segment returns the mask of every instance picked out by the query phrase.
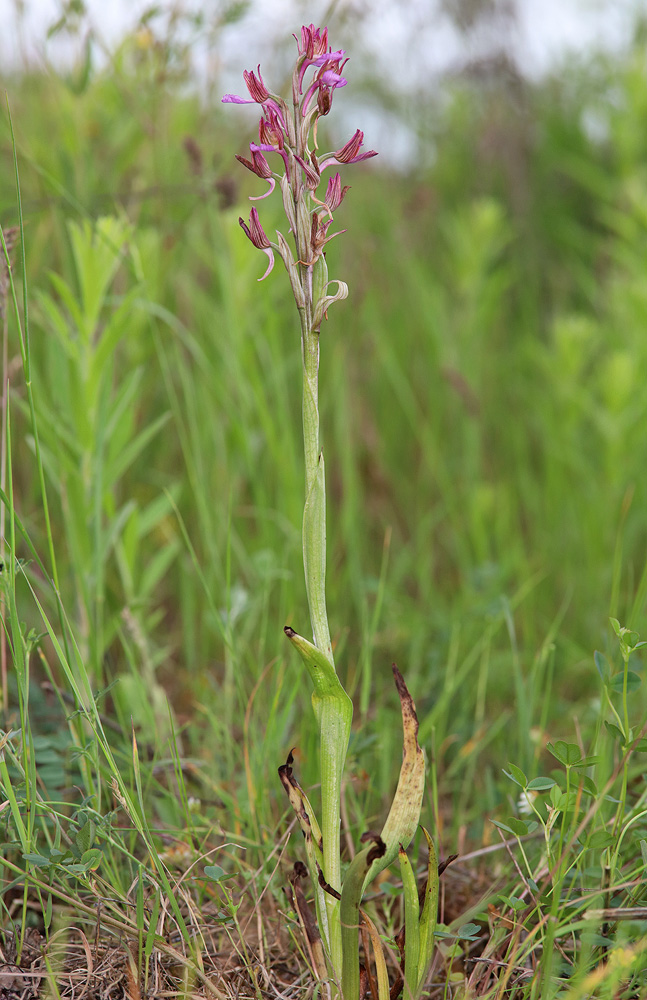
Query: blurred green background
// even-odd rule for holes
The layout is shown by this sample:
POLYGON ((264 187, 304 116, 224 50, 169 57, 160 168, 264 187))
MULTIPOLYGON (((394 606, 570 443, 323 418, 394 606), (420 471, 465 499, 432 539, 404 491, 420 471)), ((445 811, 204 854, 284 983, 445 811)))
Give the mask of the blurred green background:
MULTIPOLYGON (((593 649, 615 653, 607 616, 641 631, 646 600, 647 232, 647 24, 636 19, 628 45, 612 53, 587 52, 529 79, 506 44, 468 58, 404 91, 396 86, 398 66, 355 58, 352 43, 363 22, 341 4, 328 18, 331 43, 353 56, 319 145, 335 147, 368 117, 407 129, 410 156, 383 156, 341 171, 352 188, 334 221, 348 231, 329 246, 328 271, 351 288, 322 331, 321 404, 328 482, 328 605, 339 670, 357 706, 348 786, 358 824, 380 810, 398 772, 400 733, 389 664, 397 661, 417 702, 423 743, 438 776, 441 827, 451 839, 461 825, 476 841, 501 802, 500 769, 510 759, 536 774, 545 741, 593 728, 600 712, 593 649)), ((15 134, 24 221, 32 384, 40 433, 62 600, 70 628, 105 714, 128 734, 131 716, 151 760, 164 759, 170 722, 175 721, 196 791, 222 821, 264 840, 286 810, 275 770, 295 744, 304 785, 316 781, 316 743, 307 682, 283 638, 284 623, 308 633, 300 544, 302 493, 299 325, 288 282, 279 267, 259 286, 264 263, 237 226, 260 187, 233 159, 255 136, 255 118, 219 103, 217 64, 208 86, 194 82, 191 53, 206 24, 153 9, 116 47, 103 51, 79 4, 68 3, 54 34, 71 36, 78 58, 68 67, 15 68, 2 74, 15 134)), ((14 494, 18 516, 49 573, 48 542, 17 336, 9 304, 14 494)), ((289 71, 293 23, 285 26, 285 48, 266 55, 261 39, 249 37, 240 75, 260 62, 267 84, 279 88, 289 71)), ((9 119, 4 113, 0 165, 0 218, 5 229, 18 221, 9 119)), ((502 15, 496 3, 451 8, 467 43, 502 15)), ((31 693, 34 730, 47 733, 60 725, 60 708, 35 685, 31 693)), ((46 577, 21 541, 32 586, 53 620, 56 606, 46 577)), ((47 640, 32 670, 66 688, 47 640)), ((259 203, 264 230, 286 229, 278 196, 259 203)), ((213 45, 244 10, 223 7, 208 27, 213 45)), ((19 594, 25 624, 41 629, 33 597, 24 585, 19 594)), ((156 798, 160 823, 174 823, 168 799, 156 798)), ((17 696, 11 674, 5 684, 9 714, 17 696)))

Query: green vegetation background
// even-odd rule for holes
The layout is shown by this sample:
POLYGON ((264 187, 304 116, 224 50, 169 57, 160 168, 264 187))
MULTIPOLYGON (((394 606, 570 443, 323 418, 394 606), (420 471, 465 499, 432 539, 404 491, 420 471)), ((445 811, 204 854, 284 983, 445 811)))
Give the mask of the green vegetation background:
MULTIPOLYGON (((417 702, 423 744, 435 770, 427 811, 449 852, 463 829, 472 845, 493 837, 487 819, 511 811, 503 768, 510 759, 532 775, 546 770, 545 740, 591 738, 600 724, 600 691, 592 651, 603 650, 620 665, 607 617, 644 630, 647 479, 647 336, 647 98, 644 33, 637 32, 632 48, 616 58, 592 57, 530 84, 509 64, 428 86, 410 99, 421 154, 408 170, 389 169, 377 160, 347 169, 342 178, 353 186, 335 220, 348 231, 330 246, 328 270, 351 288, 322 331, 321 402, 329 491, 328 605, 340 672, 356 704, 356 725, 349 764, 350 825, 359 833, 382 809, 400 767, 400 731, 389 663, 397 661, 417 702)), ((150 826, 186 836, 186 826, 238 836, 250 849, 271 843, 288 821, 276 768, 295 745, 303 785, 316 782, 316 749, 307 682, 282 633, 284 623, 308 633, 301 555, 302 472, 298 322, 281 266, 260 286, 264 262, 237 226, 257 188, 232 157, 250 140, 234 110, 192 95, 169 47, 145 32, 123 43, 104 71, 32 72, 4 80, 15 130, 25 228, 31 374, 65 627, 59 624, 31 421, 12 306, 8 303, 14 508, 43 566, 18 532, 17 615, 30 646, 29 722, 43 794, 64 796, 79 779, 79 724, 70 682, 34 601, 76 654, 70 672, 88 676, 119 768, 130 770, 132 717, 144 770, 142 796, 150 826), (180 770, 191 805, 177 790, 180 770)), ((0 162, 0 217, 4 228, 18 224, 10 135, 5 115, 0 162)), ((8 670, 5 717, 14 726, 28 674, 8 670)), ((261 203, 266 232, 282 226, 279 198, 261 203)), ((86 750, 93 762, 84 793, 97 794, 105 759, 86 750)), ((642 720, 643 688, 633 705, 642 720)))

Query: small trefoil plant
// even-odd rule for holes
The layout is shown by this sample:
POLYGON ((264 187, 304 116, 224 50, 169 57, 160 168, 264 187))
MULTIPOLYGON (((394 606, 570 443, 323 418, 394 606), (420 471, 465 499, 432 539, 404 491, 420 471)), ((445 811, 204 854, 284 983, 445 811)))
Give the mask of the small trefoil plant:
POLYGON ((348 192, 338 171, 329 176, 323 198, 319 193, 324 173, 340 165, 356 163, 376 155, 375 150, 362 151, 363 133, 359 130, 338 150, 320 153, 317 142, 318 119, 330 113, 335 90, 348 84, 342 73, 347 60, 344 50, 332 51, 328 44, 328 30, 309 25, 301 28, 289 102, 269 91, 259 69, 243 73, 249 97, 225 95, 223 103, 260 105, 259 141, 250 143, 250 157, 236 158, 269 186, 267 191, 251 201, 268 197, 279 185, 288 225, 287 236, 277 231, 275 243, 266 236, 256 207, 252 207, 248 223, 241 218, 239 223, 254 246, 268 255, 268 266, 260 281, 271 273, 277 252, 287 271, 300 318, 303 373, 303 428, 305 463, 305 502, 303 520, 303 558, 313 643, 286 626, 285 634, 301 656, 314 687, 312 701, 320 737, 321 817, 317 816, 294 775, 292 753, 278 771, 304 835, 307 868, 298 862, 291 879, 294 904, 308 941, 311 963, 323 996, 358 1000, 369 982, 381 1000, 388 1000, 390 987, 385 958, 376 928, 360 904, 369 883, 398 857, 404 888, 405 933, 401 959, 401 987, 407 1000, 415 1000, 423 990, 431 963, 438 897, 438 869, 432 839, 424 830, 429 850, 427 888, 420 894, 406 850, 418 826, 424 790, 424 758, 417 739, 418 725, 414 704, 397 666, 392 669, 401 703, 404 733, 402 766, 395 796, 381 833, 365 833, 362 847, 342 875, 340 844, 342 775, 351 731, 352 703, 336 674, 326 608, 325 587, 326 542, 324 461, 319 439, 318 375, 320 329, 332 304, 348 296, 348 287, 342 280, 329 280, 325 252, 328 242, 341 233, 332 231, 334 214, 348 192), (312 917, 299 879, 309 873, 314 891, 316 922, 312 917), (360 930, 365 948, 365 968, 360 970, 360 930))

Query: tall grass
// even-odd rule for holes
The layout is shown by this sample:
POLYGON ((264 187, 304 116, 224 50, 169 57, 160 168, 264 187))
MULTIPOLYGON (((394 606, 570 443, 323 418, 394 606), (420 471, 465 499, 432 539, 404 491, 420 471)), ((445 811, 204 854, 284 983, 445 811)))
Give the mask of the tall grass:
MULTIPOLYGON (((474 918, 464 937, 441 939, 435 975, 527 997, 639 996, 644 979, 642 888, 645 834, 639 752, 627 753, 646 721, 642 688, 630 691, 628 731, 621 711, 625 662, 608 617, 645 634, 645 320, 644 75, 640 40, 621 66, 599 61, 523 89, 521 105, 497 87, 479 90, 459 81, 424 112, 438 152, 431 168, 408 175, 369 172, 342 210, 355 239, 331 249, 331 266, 348 276, 352 302, 337 304, 340 337, 332 331, 322 358, 322 379, 336 391, 322 401, 322 432, 331 470, 328 528, 331 629, 339 668, 365 725, 351 741, 344 824, 359 834, 377 818, 400 765, 389 662, 405 664, 431 769, 427 820, 439 828, 443 855, 499 843, 493 818, 509 841, 524 836, 524 795, 538 805, 540 825, 522 845, 495 853, 452 930, 474 918), (456 950, 502 964, 508 978, 483 984, 484 962, 451 967, 456 950), (559 833, 551 860, 542 823, 559 833), (492 892, 489 927, 479 893, 492 892)), ((279 907, 278 859, 289 820, 275 769, 297 745, 303 786, 316 784, 316 738, 279 625, 306 620, 300 577, 300 372, 285 282, 256 287, 257 265, 236 224, 244 192, 231 187, 230 161, 240 142, 214 110, 160 82, 155 58, 128 41, 110 67, 73 88, 50 72, 7 81, 20 171, 28 312, 21 303, 22 259, 13 255, 17 313, 7 293, 9 330, 4 631, 10 661, 2 736, 3 929, 21 955, 31 923, 56 943, 71 915, 90 927, 100 899, 106 927, 126 929, 145 984, 156 961, 212 983, 200 913, 208 911, 232 951, 247 939, 236 909, 241 886, 279 907), (29 366, 20 351, 18 321, 29 344, 29 366)), ((3 228, 19 224, 9 127, 4 128, 0 212, 3 228)), ((387 886, 374 919, 396 934, 387 886)), ((641 679, 639 648, 631 657, 629 689, 641 679)))

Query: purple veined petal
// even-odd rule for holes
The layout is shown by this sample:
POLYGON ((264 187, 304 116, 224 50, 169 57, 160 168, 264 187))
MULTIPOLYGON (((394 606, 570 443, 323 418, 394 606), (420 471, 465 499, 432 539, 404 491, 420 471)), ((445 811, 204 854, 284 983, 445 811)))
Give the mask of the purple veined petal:
MULTIPOLYGON (((271 169, 262 152, 259 151, 262 147, 257 144, 250 143, 251 161, 236 153, 236 159, 243 165, 257 176, 268 182, 268 190, 265 194, 258 196, 250 196, 250 200, 261 200, 269 196, 273 191, 275 187, 275 180, 271 169)), ((264 147, 265 148, 275 152, 274 146, 264 147)))
POLYGON ((222 97, 221 101, 222 103, 245 104, 253 104, 258 102, 247 99, 242 98, 236 95, 231 94, 227 94, 222 97))
POLYGON ((251 209, 249 224, 248 226, 243 219, 239 216, 239 224, 255 247, 265 250, 271 247, 271 245, 261 225, 257 209, 255 207, 251 209))
POLYGON ((264 104, 263 106, 265 113, 269 113, 271 109, 277 117, 280 126, 284 133, 287 133, 287 128, 282 110, 277 101, 270 97, 264 104))
POLYGON ((257 70, 258 76, 252 71, 244 71, 243 76, 250 96, 255 103, 263 104, 269 99, 270 95, 262 79, 259 63, 257 70))
POLYGON ((319 165, 321 173, 322 173, 331 166, 336 166, 341 162, 345 164, 353 164, 378 155, 377 151, 372 150, 359 154, 351 159, 341 160, 334 154, 327 156, 319 165))
POLYGON ((312 22, 309 26, 302 26, 300 43, 296 36, 293 36, 297 42, 299 56, 305 55, 309 58, 326 52, 328 48, 328 28, 316 28, 312 22))
POLYGON ((315 190, 320 181, 320 173, 310 165, 306 163, 304 159, 295 154, 295 159, 304 171, 306 175, 306 181, 307 187, 311 190, 315 190))
POLYGON ((363 153, 359 152, 363 142, 364 134, 361 130, 357 129, 351 139, 340 149, 334 152, 325 158, 320 168, 322 170, 336 162, 345 164, 358 162, 372 157, 378 155, 376 151, 370 150, 363 153))
POLYGON ((334 158, 341 162, 351 162, 354 157, 358 154, 364 139, 364 133, 358 128, 349 141, 340 149, 334 153, 334 158))
POLYGON ((332 213, 338 208, 350 187, 347 185, 342 188, 340 174, 337 172, 333 177, 329 178, 324 202, 329 211, 332 213))
MULTIPOLYGON (((272 171, 262 152, 257 151, 250 142, 251 157, 251 161, 247 159, 239 154, 235 154, 235 158, 244 166, 262 179, 269 179, 272 175, 272 171)), ((271 147, 272 151, 275 148, 271 147)))
POLYGON ((271 171, 261 151, 272 152, 278 153, 282 158, 285 164, 286 170, 289 170, 289 160, 284 148, 276 145, 259 143, 250 143, 250 149, 252 152, 252 157, 256 163, 259 158, 267 169, 264 173, 259 175, 266 179, 270 177, 271 171))
POLYGON ((278 152, 284 149, 286 136, 277 118, 271 111, 267 111, 267 117, 261 117, 259 124, 259 146, 264 149, 266 145, 278 152))

